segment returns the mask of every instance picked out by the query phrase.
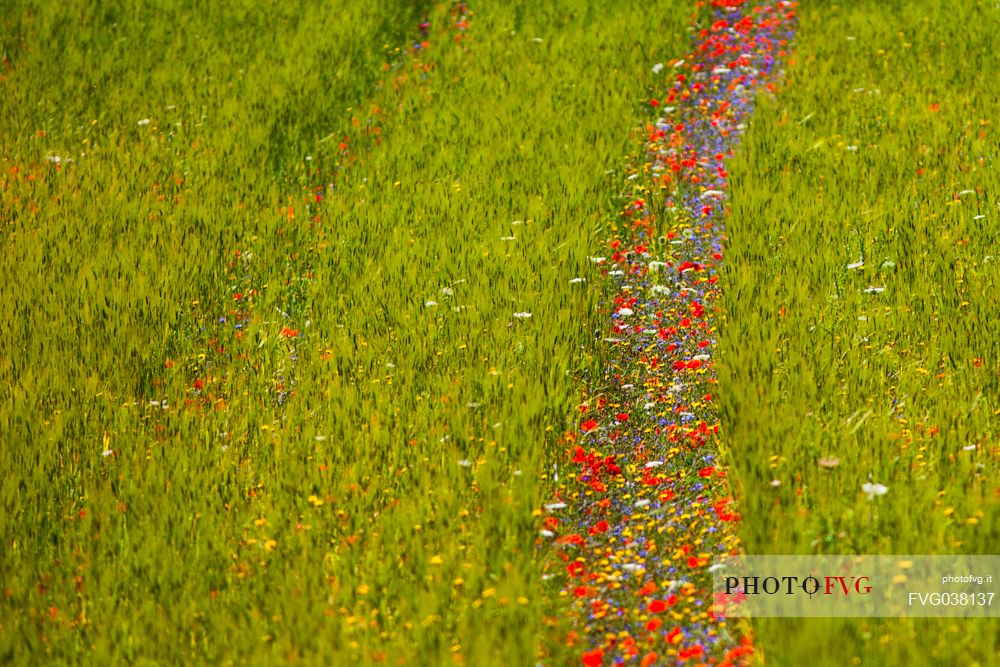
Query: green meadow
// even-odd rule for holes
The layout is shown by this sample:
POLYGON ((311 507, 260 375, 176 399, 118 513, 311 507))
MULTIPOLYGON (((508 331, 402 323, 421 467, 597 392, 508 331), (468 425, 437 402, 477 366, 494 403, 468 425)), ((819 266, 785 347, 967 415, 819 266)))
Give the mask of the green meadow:
MULTIPOLYGON (((730 243, 722 278, 726 321, 721 325, 719 378, 723 425, 744 518, 739 531, 748 553, 994 554, 1000 541, 1000 483, 998 477, 1000 422, 1000 325, 998 318, 1000 185, 1000 144, 994 111, 1000 103, 995 33, 1000 13, 994 3, 805 3, 797 37, 797 55, 776 100, 763 99, 732 167, 730 243), (885 493, 868 499, 863 483, 887 486, 885 493)), ((757 642, 771 665, 992 665, 1000 663, 1000 627, 994 618, 984 621, 925 619, 756 620, 757 642)))
MULTIPOLYGON (((593 1, 473 3, 464 18, 428 2, 107 2, 0 2, 0 388, 0 662, 19 664, 578 664, 580 646, 568 646, 558 586, 540 579, 547 552, 537 548, 539 509, 552 493, 551 464, 562 460, 585 375, 602 362, 594 341, 606 321, 593 263, 614 217, 655 79, 651 66, 686 54, 690 4, 593 1)), ((718 373, 722 424, 746 549, 754 553, 990 553, 998 542, 1000 371, 995 292, 999 267, 995 35, 1000 13, 993 2, 807 4, 802 9, 794 60, 775 98, 762 98, 734 162, 718 373), (889 489, 869 501, 861 486, 870 480, 889 489)), ((996 621, 776 620, 754 620, 760 656, 773 665, 997 664, 1000 644, 996 621)))

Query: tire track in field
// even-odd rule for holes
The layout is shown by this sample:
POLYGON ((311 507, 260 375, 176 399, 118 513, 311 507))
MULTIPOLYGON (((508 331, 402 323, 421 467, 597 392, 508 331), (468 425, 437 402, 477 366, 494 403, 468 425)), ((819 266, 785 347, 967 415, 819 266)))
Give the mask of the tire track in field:
POLYGON ((559 578, 561 598, 572 628, 565 641, 575 648, 583 665, 636 664, 745 664, 754 651, 749 630, 716 617, 712 603, 711 565, 712 557, 741 549, 736 528, 739 520, 723 467, 718 462, 719 419, 713 362, 719 295, 718 271, 724 255, 728 157, 733 155, 758 93, 773 90, 795 28, 795 3, 736 0, 695 3, 692 50, 682 59, 654 66, 663 87, 648 103, 656 119, 645 126, 641 162, 633 165, 627 179, 620 216, 610 224, 607 245, 592 260, 599 270, 606 324, 602 348, 592 354, 604 367, 586 385, 576 429, 566 434, 568 460, 556 462, 558 489, 546 506, 541 535, 555 550, 545 576, 559 578))
MULTIPOLYGON (((195 352, 180 362, 188 387, 183 406, 194 411, 228 410, 230 401, 248 386, 247 378, 266 370, 268 387, 262 404, 274 409, 276 425, 286 402, 296 395, 298 348, 311 342, 325 360, 330 355, 316 335, 309 335, 313 271, 326 242, 324 209, 326 198, 337 191, 349 170, 382 145, 382 119, 407 90, 424 85, 435 65, 435 51, 461 41, 469 25, 472 13, 465 2, 453 2, 435 27, 427 17, 420 22, 408 46, 394 49, 383 66, 384 76, 377 84, 369 103, 356 110, 347 131, 333 133, 317 142, 331 146, 326 159, 305 158, 313 186, 288 197, 288 205, 270 213, 283 221, 277 233, 287 240, 286 267, 274 312, 263 312, 258 308, 267 285, 254 257, 280 247, 279 239, 246 238, 225 260, 226 284, 219 300, 229 306, 222 312, 206 312, 197 301, 189 308, 187 327, 180 334, 191 341, 195 352), (254 324, 261 326, 256 335, 247 335, 254 324), (260 353, 265 346, 272 355, 260 353)), ((166 399, 150 401, 153 407, 166 409, 170 404, 166 399)), ((173 369, 178 362, 167 358, 166 369, 173 369)), ((228 431, 219 435, 230 440, 228 431)))

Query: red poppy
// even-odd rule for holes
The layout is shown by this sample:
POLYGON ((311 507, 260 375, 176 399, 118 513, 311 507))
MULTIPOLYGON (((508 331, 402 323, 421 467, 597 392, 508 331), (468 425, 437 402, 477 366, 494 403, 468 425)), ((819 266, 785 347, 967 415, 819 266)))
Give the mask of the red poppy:
POLYGON ((679 659, 684 660, 694 657, 702 655, 704 651, 703 647, 700 645, 696 645, 686 649, 682 649, 678 654, 679 659))
POLYGON ((586 433, 591 431, 595 429, 598 425, 596 421, 592 419, 584 421, 581 425, 581 430, 586 433))
POLYGON ((667 608, 667 603, 663 600, 653 600, 648 604, 647 608, 650 613, 660 613, 664 612, 667 608))
POLYGON ((588 531, 592 536, 599 533, 606 533, 609 529, 609 523, 605 520, 600 520, 598 523, 591 527, 588 531))
POLYGON ((583 653, 582 658, 582 664, 586 667, 600 667, 603 663, 604 653, 602 649, 594 649, 594 650, 583 653))
POLYGON ((604 464, 607 469, 609 473, 617 475, 621 473, 621 469, 615 462, 615 455, 610 455, 604 458, 604 464))
POLYGON ((657 585, 653 582, 647 582, 638 592, 639 595, 643 596, 651 594, 657 590, 657 585))
POLYGON ((730 650, 726 654, 726 660, 733 662, 746 655, 750 655, 754 652, 752 646, 744 642, 744 645, 730 650))

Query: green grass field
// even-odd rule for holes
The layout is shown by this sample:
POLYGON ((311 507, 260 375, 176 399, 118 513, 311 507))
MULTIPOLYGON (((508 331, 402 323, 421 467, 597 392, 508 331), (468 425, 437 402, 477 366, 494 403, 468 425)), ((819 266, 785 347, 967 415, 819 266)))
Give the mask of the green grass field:
MULTIPOLYGON (((650 67, 686 52, 690 3, 586 2, 474 4, 460 27, 447 6, 421 2, 183 3, 176 0, 48 3, 7 0, 0 4, 0 208, 5 275, 0 290, 0 661, 18 664, 578 664, 578 647, 567 646, 558 587, 540 580, 546 552, 536 550, 539 516, 588 370, 602 295, 570 280, 594 275, 588 256, 603 242, 654 78, 650 67), (432 25, 428 46, 408 54, 425 14, 432 25)), ((794 59, 775 99, 762 99, 733 164, 718 391, 744 546, 752 553, 991 553, 1000 539, 998 272, 997 30, 1000 12, 990 1, 804 3, 794 59), (870 502, 860 488, 870 477, 890 490, 870 502)), ((773 665, 999 664, 1000 636, 996 621, 754 621, 760 656, 773 665)))
MULTIPOLYGON (((1000 14, 993 3, 865 3, 806 5, 798 33, 797 58, 777 101, 762 103, 733 167, 731 249, 727 256, 726 325, 722 327, 720 385, 726 427, 745 516, 740 532, 749 553, 992 554, 1000 543, 1000 448, 1000 326, 996 317, 1000 264, 995 259, 1000 208, 1000 155, 995 114, 1000 98, 994 35, 1000 14), (869 480, 889 487, 885 495, 869 501, 860 487, 869 480)), ((929 619, 812 621, 759 620, 758 642, 773 664, 845 665, 1000 664, 1000 629, 994 619, 980 622, 929 619)))

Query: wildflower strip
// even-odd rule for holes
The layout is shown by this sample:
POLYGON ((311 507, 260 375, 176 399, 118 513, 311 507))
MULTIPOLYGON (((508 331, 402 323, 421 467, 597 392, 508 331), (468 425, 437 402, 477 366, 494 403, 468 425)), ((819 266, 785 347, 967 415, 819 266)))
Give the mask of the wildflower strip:
POLYGON ((566 436, 568 459, 556 465, 563 470, 553 500, 546 505, 541 533, 558 555, 546 576, 560 577, 572 628, 566 642, 578 648, 582 665, 637 664, 746 664, 753 652, 752 637, 714 613, 710 567, 713 556, 740 551, 735 525, 740 520, 718 453, 719 420, 713 363, 719 292, 718 271, 724 256, 727 185, 726 159, 732 156, 759 92, 773 91, 795 27, 795 3, 716 0, 695 5, 693 50, 682 59, 652 68, 663 79, 663 90, 647 102, 656 119, 645 127, 642 157, 629 169, 625 204, 600 255, 591 258, 599 270, 608 318, 601 349, 595 354, 605 365, 599 377, 589 377, 577 424, 566 436))

